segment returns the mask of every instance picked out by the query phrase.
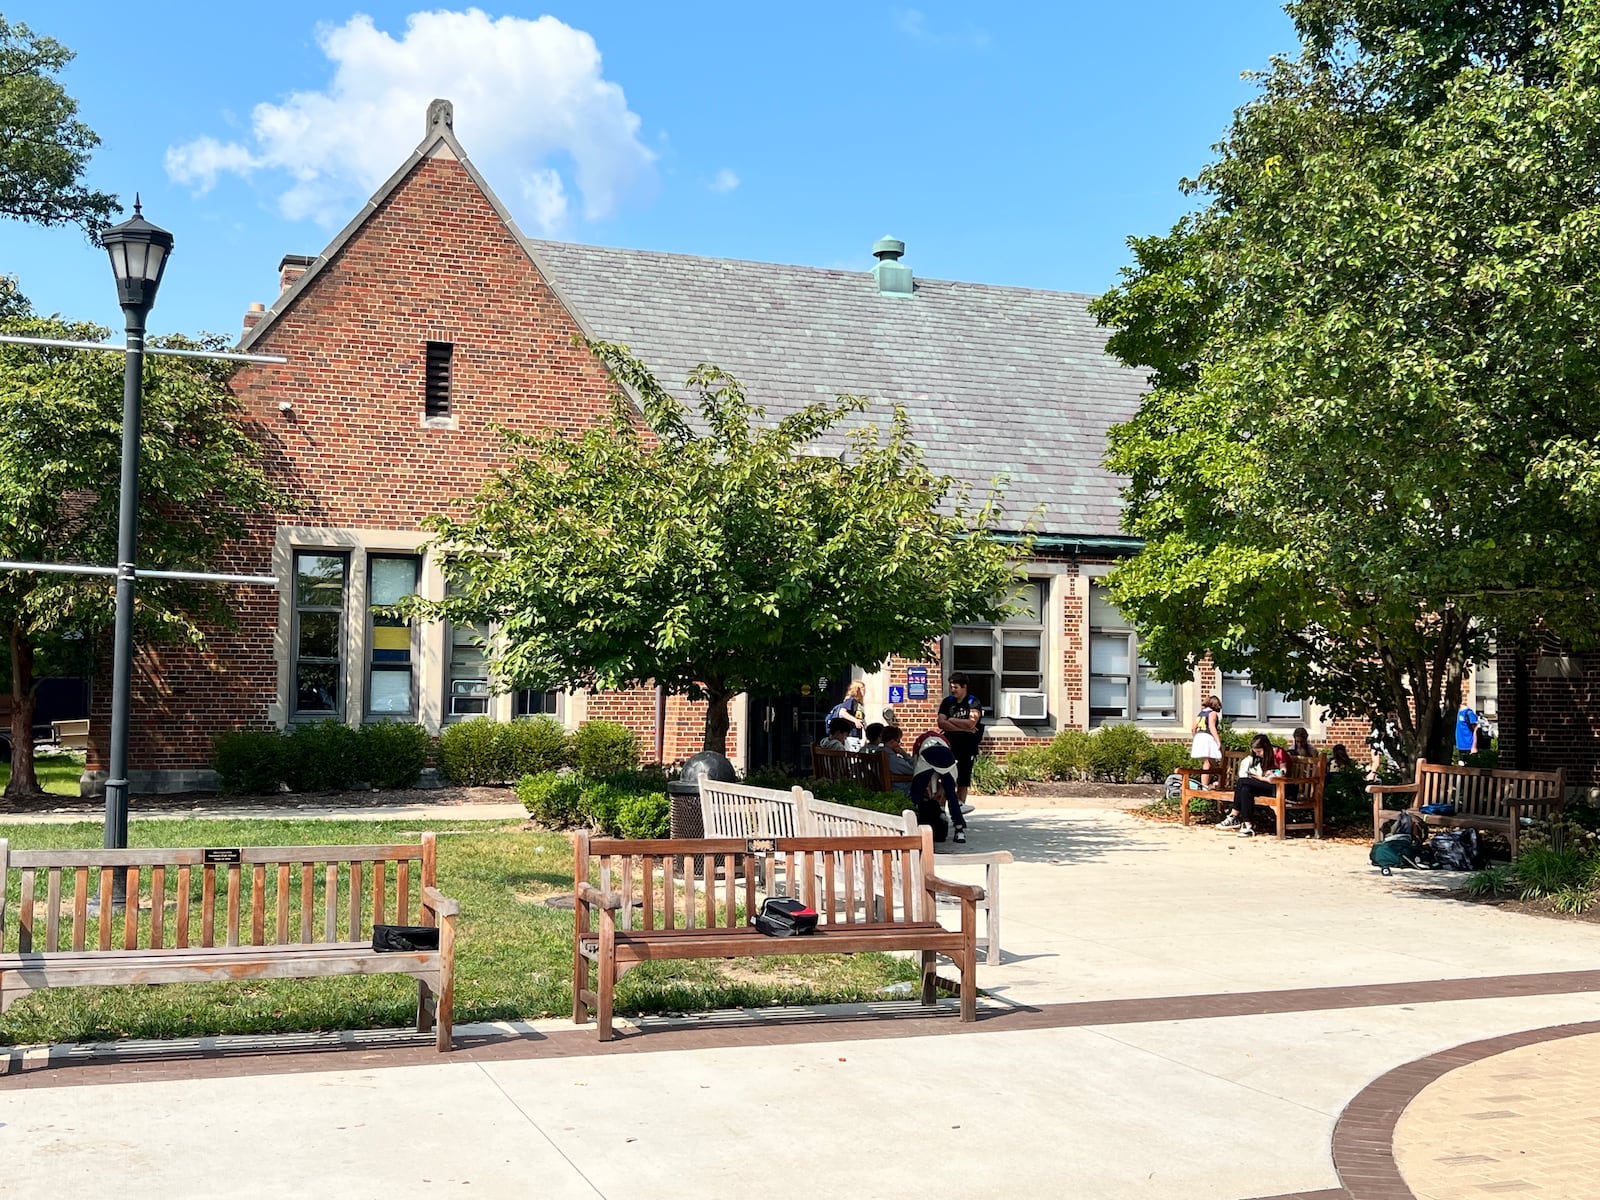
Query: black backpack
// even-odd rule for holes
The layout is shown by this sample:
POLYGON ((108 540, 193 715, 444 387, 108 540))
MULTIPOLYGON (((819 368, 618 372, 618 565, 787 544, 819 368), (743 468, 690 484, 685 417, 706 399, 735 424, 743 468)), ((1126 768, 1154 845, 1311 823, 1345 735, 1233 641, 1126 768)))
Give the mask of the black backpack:
POLYGON ((749 919, 762 935, 781 937, 810 934, 815 931, 818 921, 818 913, 802 901, 789 897, 771 897, 763 901, 758 912, 749 919))
POLYGON ((1436 867, 1456 871, 1474 871, 1484 869, 1488 864, 1488 856, 1477 829, 1466 828, 1440 832, 1431 839, 1430 845, 1436 867))

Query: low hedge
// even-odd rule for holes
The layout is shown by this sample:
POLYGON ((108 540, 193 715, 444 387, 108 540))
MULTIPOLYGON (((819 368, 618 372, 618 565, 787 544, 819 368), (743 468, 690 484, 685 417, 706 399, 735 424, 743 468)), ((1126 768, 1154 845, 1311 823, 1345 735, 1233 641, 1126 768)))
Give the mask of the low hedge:
POLYGON ((658 773, 631 772, 599 780, 570 769, 525 775, 516 786, 517 797, 535 820, 549 829, 593 828, 608 836, 635 838, 660 838, 668 835, 670 820, 670 805, 665 789, 665 777, 658 773))
POLYGON ((414 787, 426 762, 430 739, 425 729, 416 725, 379 723, 353 728, 333 720, 292 726, 288 731, 242 730, 219 734, 214 740, 214 765, 223 794, 272 794, 285 789, 298 792, 348 789, 360 784, 382 789, 414 787))

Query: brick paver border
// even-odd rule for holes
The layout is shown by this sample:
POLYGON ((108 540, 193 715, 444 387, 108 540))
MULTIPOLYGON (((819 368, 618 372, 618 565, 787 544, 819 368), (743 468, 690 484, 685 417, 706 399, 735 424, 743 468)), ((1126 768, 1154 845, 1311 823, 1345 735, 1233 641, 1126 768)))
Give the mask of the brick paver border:
POLYGON ((1534 1044, 1600 1032, 1600 1021, 1534 1029, 1469 1043, 1402 1065, 1373 1081, 1350 1101, 1336 1124, 1333 1142, 1334 1163, 1344 1190, 1328 1194, 1354 1200, 1417 1200, 1406 1184, 1395 1161, 1393 1143, 1396 1126, 1405 1109, 1423 1089, 1450 1072, 1486 1058, 1534 1044))
MULTIPOLYGON (((470 1061, 497 1061, 784 1044, 806 1044, 930 1036, 969 1036, 1018 1030, 1132 1024, 1466 1000, 1600 992, 1600 971, 1573 971, 1364 985, 1062 1003, 1004 1008, 983 1006, 977 1024, 959 1024, 953 1007, 929 1016, 916 1007, 877 1007, 862 1013, 719 1014, 680 1021, 651 1021, 651 1027, 601 1044, 589 1025, 555 1033, 458 1034, 455 1052, 441 1056, 433 1051, 431 1039, 406 1034, 366 1035, 341 1046, 318 1040, 315 1035, 263 1045, 245 1039, 226 1050, 206 1038, 200 1048, 171 1052, 158 1044, 138 1054, 112 1047, 103 1055, 71 1055, 25 1061, 23 1050, 0 1051, 0 1090, 161 1080, 339 1071, 470 1061)), ((1357 1173, 1367 1165, 1366 1143, 1351 1141, 1351 1169, 1357 1173)), ((1494 1038, 1489 1054, 1525 1043, 1494 1038)), ((1353 1102, 1340 1121, 1372 1111, 1353 1102)), ((1449 1066, 1441 1068, 1404 1096, 1406 1101, 1449 1066)), ((1545 1035, 1512 1035, 1537 1040, 1545 1035)))

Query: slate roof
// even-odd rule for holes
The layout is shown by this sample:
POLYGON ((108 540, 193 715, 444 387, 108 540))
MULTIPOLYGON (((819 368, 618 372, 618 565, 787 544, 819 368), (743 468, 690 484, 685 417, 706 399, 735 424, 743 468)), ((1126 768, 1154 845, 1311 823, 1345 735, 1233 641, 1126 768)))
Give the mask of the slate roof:
POLYGON ((1125 368, 1104 353, 1105 333, 1087 313, 1088 295, 917 278, 912 298, 880 295, 873 274, 526 239, 529 252, 583 324, 604 340, 626 343, 668 389, 687 400, 686 375, 700 362, 716 363, 742 381, 752 399, 776 417, 816 398, 852 392, 869 396, 881 415, 903 404, 931 467, 970 483, 976 500, 991 479, 1004 475, 1005 526, 1017 528, 1041 505, 1037 532, 1062 537, 1117 537, 1120 481, 1101 466, 1107 427, 1135 413, 1144 376, 1125 368))

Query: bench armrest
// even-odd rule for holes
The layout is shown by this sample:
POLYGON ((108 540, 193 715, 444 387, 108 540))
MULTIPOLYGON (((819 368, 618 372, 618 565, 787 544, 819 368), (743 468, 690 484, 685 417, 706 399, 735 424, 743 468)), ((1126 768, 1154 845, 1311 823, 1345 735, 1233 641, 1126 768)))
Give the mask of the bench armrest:
POLYGON ((1415 782, 1407 784, 1384 785, 1378 784, 1368 785, 1367 792, 1374 796, 1389 794, 1416 793, 1419 785, 1415 782))
POLYGON ((985 898, 985 889, 978 885, 957 883, 934 876, 928 876, 926 880, 926 890, 931 893, 947 895, 955 898, 977 902, 985 898))
POLYGON ((457 917, 460 912, 460 905, 458 901, 447 897, 436 887, 428 885, 423 888, 422 895, 424 907, 432 911, 439 917, 457 917))
POLYGON ((577 885, 577 898, 580 902, 603 909, 620 910, 623 904, 622 896, 613 892, 605 892, 585 881, 577 885))
POLYGON ((987 865, 993 863, 1011 863, 1015 861, 1011 851, 999 851, 980 853, 936 854, 936 864, 961 866, 976 865, 987 865))

